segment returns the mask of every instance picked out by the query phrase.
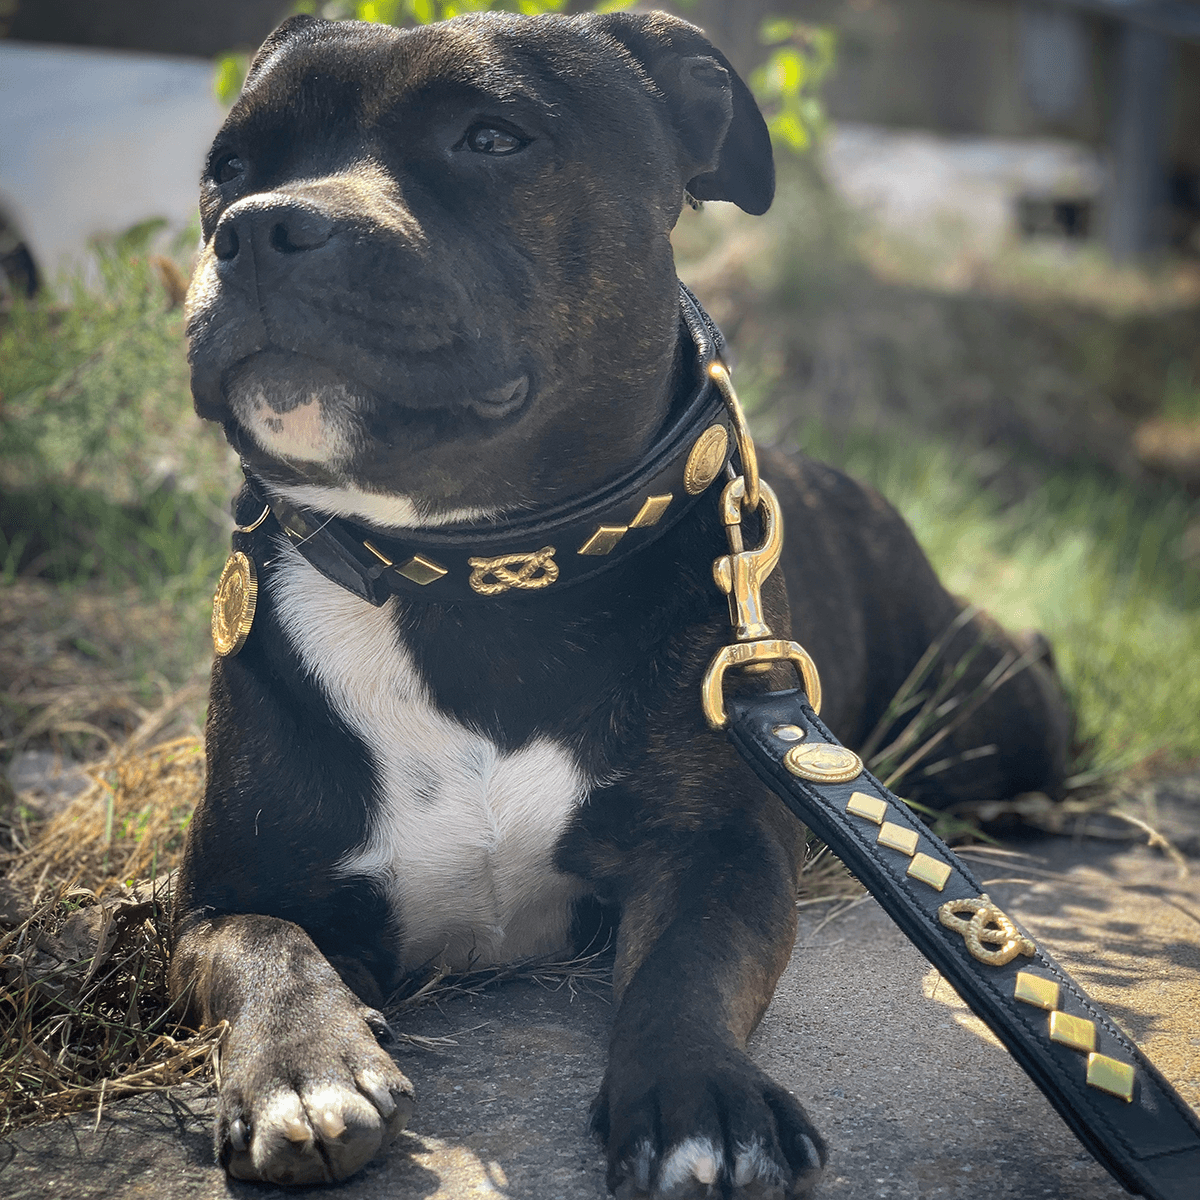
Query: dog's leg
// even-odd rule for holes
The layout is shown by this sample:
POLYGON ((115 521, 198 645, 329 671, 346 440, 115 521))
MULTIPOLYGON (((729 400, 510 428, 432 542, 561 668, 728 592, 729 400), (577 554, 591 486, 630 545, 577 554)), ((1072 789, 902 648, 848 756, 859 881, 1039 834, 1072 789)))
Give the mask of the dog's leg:
POLYGON ((1043 791, 1058 799, 1067 770, 1074 733, 1074 714, 1054 666, 1053 654, 1045 637, 1033 630, 1013 636, 984 614, 978 613, 949 641, 924 691, 931 694, 941 681, 961 669, 962 675, 943 703, 944 714, 925 734, 906 744, 905 721, 899 721, 877 745, 904 748, 891 754, 891 769, 905 760, 911 765, 897 787, 902 795, 935 808, 1011 797, 1024 792, 1043 791))
POLYGON ((802 830, 771 797, 748 801, 739 796, 728 823, 681 837, 679 828, 623 850, 622 917, 618 935, 615 986, 619 1001, 610 1048, 610 1062, 595 1109, 593 1124, 607 1145, 610 1187, 621 1197, 649 1193, 655 1196, 808 1194, 825 1161, 825 1145, 796 1099, 757 1068, 746 1052, 746 1041, 765 1009, 791 951, 795 934, 795 879, 803 847, 802 830))
POLYGON ((173 993, 190 996, 192 1011, 208 1026, 226 1019, 231 1025, 218 1059, 219 1102, 216 1132, 217 1156, 233 1177, 284 1184, 311 1184, 344 1179, 369 1161, 406 1123, 413 1107, 412 1086, 376 1039, 390 1035, 383 1016, 357 999, 304 931, 290 922, 265 916, 235 915, 187 923, 178 935, 172 959, 173 993))
POLYGON ((764 469, 778 488, 788 529, 800 531, 782 565, 787 575, 793 634, 814 655, 825 687, 822 719, 846 745, 874 753, 892 751, 872 767, 885 778, 900 765, 906 768, 896 785, 904 796, 940 809, 964 801, 998 800, 1036 789, 1056 795, 1068 770, 1074 718, 1046 641, 1038 635, 1014 638, 981 613, 964 621, 963 603, 945 590, 906 523, 881 495, 829 467, 805 458, 763 451, 764 469), (910 675, 935 643, 942 650, 925 676, 913 681, 910 675), (892 720, 887 708, 899 689, 911 685, 904 714, 892 720))

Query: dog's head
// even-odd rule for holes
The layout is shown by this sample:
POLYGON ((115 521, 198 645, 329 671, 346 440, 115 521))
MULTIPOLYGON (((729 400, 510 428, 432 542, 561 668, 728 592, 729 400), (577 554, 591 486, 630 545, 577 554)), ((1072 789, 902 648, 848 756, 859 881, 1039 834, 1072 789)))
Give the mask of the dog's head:
POLYGON ((292 17, 265 42, 208 159, 200 193, 204 246, 188 299, 190 355, 197 412, 223 423, 233 444, 256 471, 303 504, 392 526, 452 520, 556 501, 602 482, 640 454, 665 418, 678 370, 678 301, 669 236, 687 192, 699 199, 729 200, 756 214, 770 205, 774 182, 769 136, 752 96, 721 54, 692 26, 663 14, 524 18, 480 13, 409 31, 354 22, 292 17))

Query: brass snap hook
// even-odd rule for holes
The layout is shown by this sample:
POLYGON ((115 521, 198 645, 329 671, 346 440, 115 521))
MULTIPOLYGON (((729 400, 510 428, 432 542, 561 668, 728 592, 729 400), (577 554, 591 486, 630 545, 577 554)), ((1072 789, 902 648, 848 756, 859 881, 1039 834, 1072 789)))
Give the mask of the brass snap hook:
POLYGON ((728 596, 731 619, 738 641, 752 641, 772 636, 764 617, 761 594, 762 585, 777 566, 782 550, 782 522, 778 500, 769 485, 760 481, 760 509, 763 526, 762 545, 749 550, 742 549, 741 510, 746 503, 747 484, 744 476, 739 476, 726 485, 721 497, 721 512, 731 551, 714 562, 713 572, 718 588, 728 596))
POLYGON ((713 562, 715 584, 727 595, 737 641, 721 649, 713 659, 702 682, 702 703, 707 722, 714 729, 723 728, 727 722, 722 690, 725 673, 734 666, 746 673, 765 673, 774 662, 789 661, 799 670, 810 705, 819 713, 822 691, 816 665, 805 649, 794 641, 773 638, 764 614, 761 587, 779 562, 783 543, 782 515, 776 495, 766 482, 760 482, 760 510, 763 529, 761 545, 744 550, 741 533, 741 511, 746 505, 747 480, 741 475, 725 486, 720 503, 730 551, 713 562))
POLYGON ((702 681, 702 705, 707 723, 714 730, 723 729, 729 723, 723 700, 723 684, 725 673, 729 668, 786 661, 792 663, 800 673, 809 703, 814 712, 819 712, 821 701, 821 687, 817 668, 811 657, 798 642, 772 639, 745 643, 739 642, 723 647, 713 659, 702 681))

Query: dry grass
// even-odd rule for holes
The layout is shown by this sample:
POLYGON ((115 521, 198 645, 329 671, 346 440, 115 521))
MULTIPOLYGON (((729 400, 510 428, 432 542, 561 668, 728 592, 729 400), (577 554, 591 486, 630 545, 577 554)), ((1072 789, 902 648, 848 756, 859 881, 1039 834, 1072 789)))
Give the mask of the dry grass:
POLYGON ((178 1008, 167 998, 168 917, 165 890, 148 885, 106 888, 104 896, 89 888, 61 884, 33 891, 34 909, 0 939, 0 1127, 0 1134, 25 1123, 93 1107, 119 1097, 171 1086, 205 1072, 224 1031, 222 1027, 198 1033, 180 1025, 178 1008))
POLYGON ((78 878, 90 881, 100 895, 107 888, 137 879, 156 880, 174 868, 182 848, 184 832, 203 789, 204 764, 202 743, 194 736, 183 736, 140 751, 135 740, 117 747, 87 771, 92 784, 44 827, 35 843, 13 862, 9 879, 19 886, 43 878, 78 878))
POLYGON ((204 768, 201 744, 192 736, 155 741, 183 708, 196 702, 195 689, 184 689, 142 720, 130 739, 109 743, 109 751, 87 768, 88 788, 30 838, 30 830, 12 822, 9 839, 15 842, 0 889, 0 1131, 35 1120, 101 1105, 120 1096, 170 1086, 206 1071, 222 1031, 186 1029, 167 993, 170 874, 182 849, 184 831, 202 789, 204 768))

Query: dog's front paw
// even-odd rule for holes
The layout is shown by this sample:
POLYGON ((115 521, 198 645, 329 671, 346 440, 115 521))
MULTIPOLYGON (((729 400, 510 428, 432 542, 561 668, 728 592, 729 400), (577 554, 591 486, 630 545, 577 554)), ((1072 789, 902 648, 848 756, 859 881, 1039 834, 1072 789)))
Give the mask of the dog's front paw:
POLYGON ((614 1062, 602 1086, 593 1115, 594 1127, 608 1148, 608 1185, 620 1200, 645 1195, 680 1200, 712 1196, 801 1198, 810 1195, 826 1160, 826 1146, 795 1097, 774 1083, 738 1050, 722 1049, 683 1064, 658 1055, 631 1067, 614 1062))
POLYGON ((413 1087, 372 1033, 387 1026, 378 1014, 361 1011, 324 1015, 308 1028, 294 1029, 286 1042, 259 1041, 254 1030, 235 1027, 221 1056, 216 1142, 219 1160, 234 1178, 292 1185, 342 1181, 368 1162, 405 1127, 413 1107, 413 1087))

